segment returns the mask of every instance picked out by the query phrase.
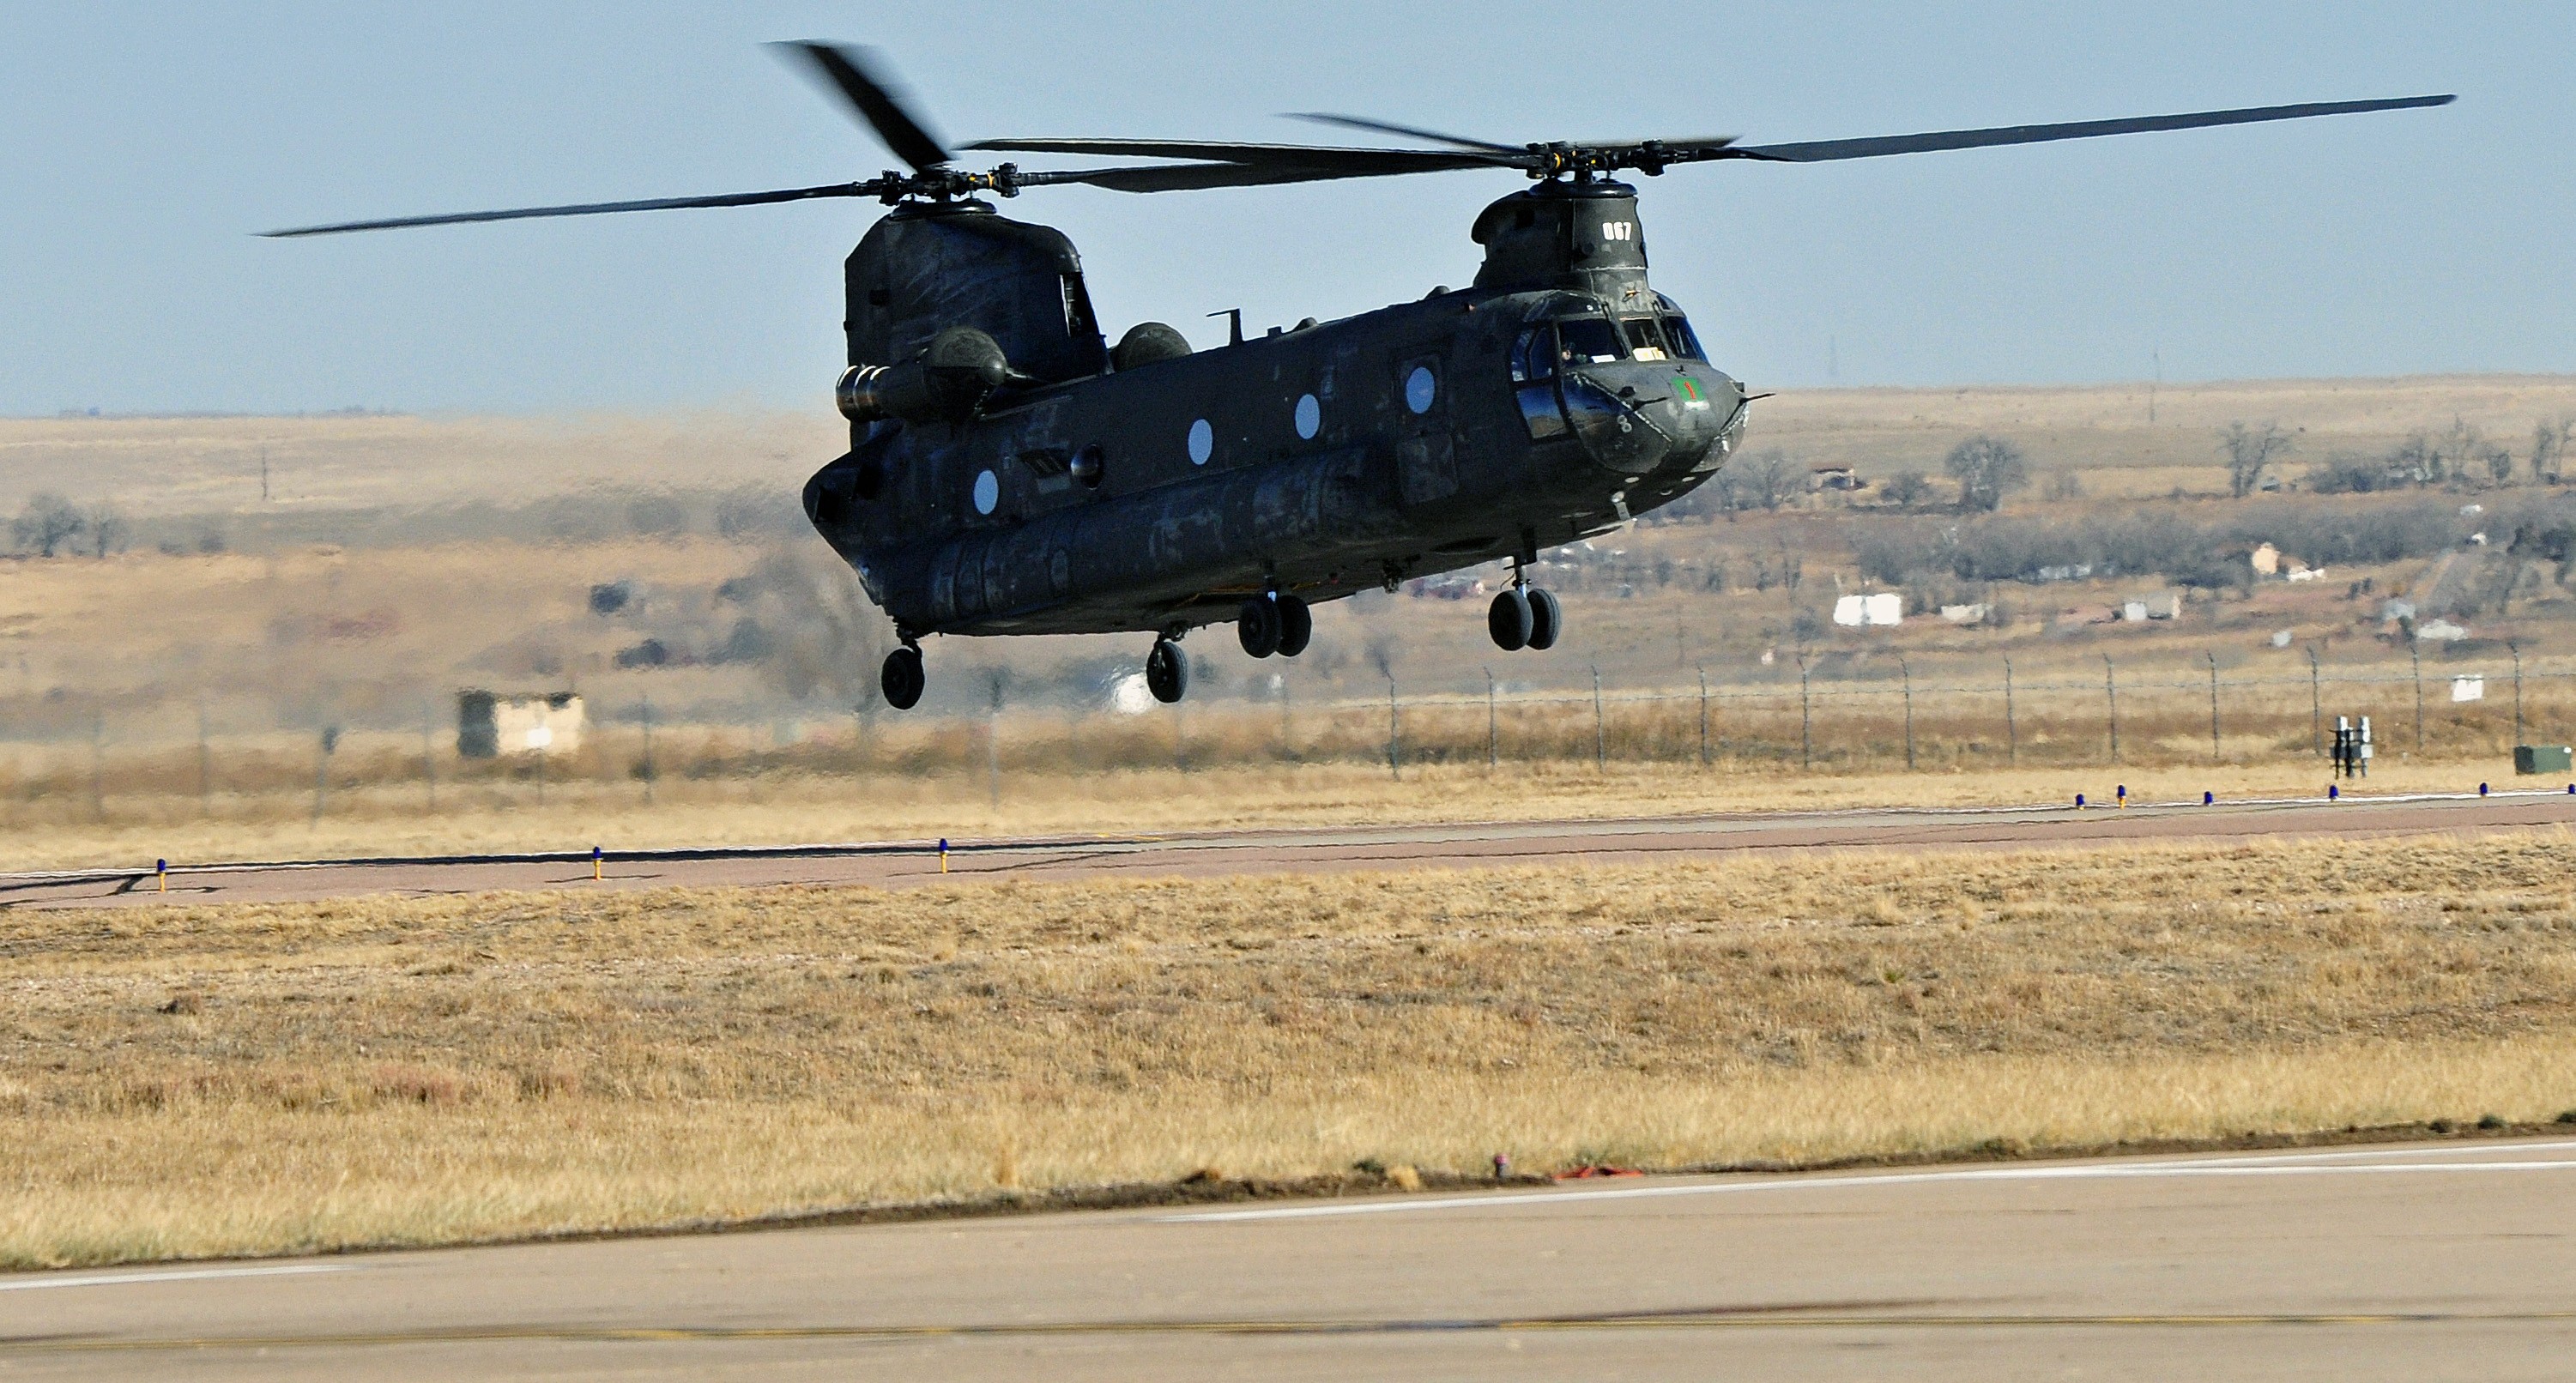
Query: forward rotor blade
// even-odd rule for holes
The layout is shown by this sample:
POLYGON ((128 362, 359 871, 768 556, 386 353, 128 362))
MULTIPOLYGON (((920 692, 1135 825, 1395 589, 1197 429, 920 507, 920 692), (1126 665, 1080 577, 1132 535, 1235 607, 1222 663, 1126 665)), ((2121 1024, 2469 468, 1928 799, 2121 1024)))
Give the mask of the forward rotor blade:
POLYGON ((1131 157, 1198 159, 1224 164, 1282 166, 1305 170, 1346 169, 1345 177, 1497 166, 1522 167, 1533 161, 1526 151, 1510 150, 1499 153, 1439 150, 1403 150, 1201 141, 1117 139, 996 139, 973 142, 962 147, 973 150, 1131 157))
POLYGON ((810 187, 734 194, 508 209, 351 222, 279 230, 262 233, 265 238, 291 238, 410 227, 590 215, 654 210, 745 206, 820 198, 876 196, 882 189, 877 183, 845 183, 810 187))
POLYGON ((1490 166, 1477 161, 1440 167, 1411 166, 1390 168, 1297 166, 1282 164, 1200 163, 1019 174, 1017 180, 1021 186, 1078 183, 1137 193, 1281 184, 1385 176, 1394 176, 1490 166))
POLYGON ((2403 98, 2290 105, 2122 119, 1939 132, 1897 136, 1734 147, 1716 156, 1787 162, 1819 162, 1920 152, 2033 143, 2135 133, 2176 130, 2445 105, 2457 98, 2448 94, 2403 98))
POLYGON ((1526 151, 1522 147, 1453 135, 1427 129, 1367 118, 1329 113, 1288 113, 1285 118, 1424 139, 1461 148, 1506 154, 1520 154, 1526 151))
POLYGON ((894 154, 918 172, 950 163, 949 153, 904 106, 892 84, 869 73, 869 50, 807 41, 770 45, 786 53, 800 54, 819 76, 833 86, 894 154))

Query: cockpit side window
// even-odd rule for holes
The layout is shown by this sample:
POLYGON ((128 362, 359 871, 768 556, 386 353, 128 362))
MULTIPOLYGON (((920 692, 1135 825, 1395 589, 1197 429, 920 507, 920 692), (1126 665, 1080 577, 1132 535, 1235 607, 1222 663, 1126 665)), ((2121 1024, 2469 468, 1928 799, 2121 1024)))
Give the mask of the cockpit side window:
POLYGON ((1554 331, 1551 325, 1542 323, 1525 329, 1516 342, 1511 361, 1512 380, 1516 384, 1542 382, 1553 378, 1557 351, 1554 331))
POLYGON ((1705 362, 1706 357, 1699 341, 1685 317, 1676 311, 1663 317, 1663 325, 1674 354, 1683 359, 1705 362))
POLYGON ((1562 362, 1566 364, 1610 363, 1619 360, 1623 354, 1617 333, 1605 319, 1585 317, 1561 320, 1556 324, 1562 362))

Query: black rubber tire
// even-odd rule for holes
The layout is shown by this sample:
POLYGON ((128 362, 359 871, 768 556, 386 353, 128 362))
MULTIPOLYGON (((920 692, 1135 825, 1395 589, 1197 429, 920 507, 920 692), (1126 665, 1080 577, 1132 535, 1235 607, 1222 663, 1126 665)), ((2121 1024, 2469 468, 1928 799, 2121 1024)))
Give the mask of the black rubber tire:
POLYGON ((1280 594, 1274 597, 1280 618, 1281 632, 1277 652, 1282 657, 1293 658, 1305 651, 1311 640, 1313 625, 1312 612, 1303 600, 1292 595, 1280 594))
POLYGON ((1489 608, 1488 623, 1490 636, 1497 647, 1505 651, 1516 651, 1530 644, 1534 626, 1534 611, 1532 603, 1519 588, 1508 588, 1497 594, 1489 608))
POLYGON ((1149 654, 1144 667, 1149 691, 1159 701, 1167 704, 1178 703, 1186 693, 1188 677, 1187 661, 1177 644, 1167 639, 1158 639, 1149 654))
POLYGON ((1255 658, 1266 658, 1279 651, 1282 642, 1283 624, 1279 607, 1272 597, 1264 595, 1247 600, 1240 609, 1238 617, 1238 635, 1241 648, 1248 655, 1255 658))
POLYGON ((1560 602, 1551 592, 1531 586, 1526 593, 1532 617, 1527 647, 1533 650, 1545 650, 1553 646, 1563 631, 1563 615, 1560 602))
POLYGON ((908 710, 918 704, 926 687, 926 674, 920 649, 904 645, 889 653, 881 669, 881 689, 888 705, 897 710, 908 710))

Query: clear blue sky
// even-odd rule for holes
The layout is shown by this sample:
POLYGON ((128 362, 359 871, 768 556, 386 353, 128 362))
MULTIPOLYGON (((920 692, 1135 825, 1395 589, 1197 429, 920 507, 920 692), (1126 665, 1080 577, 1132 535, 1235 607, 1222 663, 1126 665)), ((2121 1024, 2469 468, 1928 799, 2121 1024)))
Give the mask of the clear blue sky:
MULTIPOLYGON (((759 44, 809 36, 883 47, 943 134, 1332 138, 1274 113, 1340 109, 1504 139, 1729 133, 1764 142, 2446 90, 2463 96, 2449 109, 1804 167, 1713 165, 1642 181, 1657 284, 1690 307, 1719 362, 1766 388, 1849 385, 2143 379, 2160 351, 2166 378, 2576 370, 2576 26, 2564 4, 1755 5, 1709 0, 1641 9, 1509 0, 1455 7, 1324 0, 1304 5, 655 3, 167 4, 9 0, 0 25, 0 412, 384 408, 542 412, 747 405, 823 408, 839 359, 839 262, 874 210, 848 201, 267 242, 251 232, 313 220, 746 189, 864 177, 892 160, 759 44)), ((1519 183, 1505 173, 1144 196, 1081 188, 1037 190, 1010 207, 1074 235, 1111 331, 1150 317, 1212 341, 1208 312, 1240 304, 1252 326, 1354 312, 1472 276, 1472 213, 1519 183)))

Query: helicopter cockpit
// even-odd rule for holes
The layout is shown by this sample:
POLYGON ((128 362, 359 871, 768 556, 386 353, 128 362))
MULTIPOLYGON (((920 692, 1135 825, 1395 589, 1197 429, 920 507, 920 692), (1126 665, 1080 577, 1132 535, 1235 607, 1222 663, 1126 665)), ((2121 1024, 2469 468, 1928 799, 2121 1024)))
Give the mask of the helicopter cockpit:
POLYGON ((1706 382, 1694 379, 1686 364, 1705 364, 1704 352, 1688 321, 1675 304, 1658 294, 1651 313, 1614 314, 1592 299, 1563 299, 1525 326, 1511 351, 1510 368, 1519 409, 1532 440, 1578 439, 1596 463, 1631 476, 1655 468, 1680 449, 1694 454, 1706 450, 1701 417, 1673 415, 1673 404, 1694 415, 1706 382))

